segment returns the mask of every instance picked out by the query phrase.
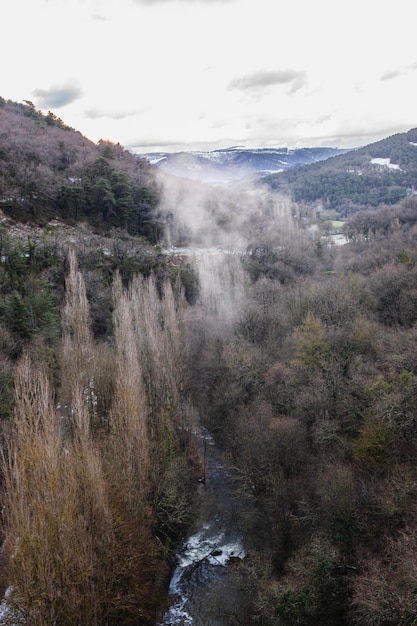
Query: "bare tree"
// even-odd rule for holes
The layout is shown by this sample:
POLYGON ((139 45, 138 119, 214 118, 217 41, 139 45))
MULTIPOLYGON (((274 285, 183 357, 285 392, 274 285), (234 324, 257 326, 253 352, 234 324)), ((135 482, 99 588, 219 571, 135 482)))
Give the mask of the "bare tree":
POLYGON ((66 289, 65 300, 62 315, 61 383, 62 400, 65 410, 64 411, 71 425, 72 419, 77 413, 71 409, 72 403, 72 397, 75 391, 80 388, 88 406, 90 426, 94 427, 97 418, 96 411, 97 400, 94 387, 95 383, 94 376, 94 347, 91 326, 90 313, 83 276, 79 270, 75 252, 71 249, 68 254, 69 272, 66 281, 66 289))
MULTIPOLYGON (((77 420, 81 436, 73 443, 63 442, 48 379, 39 367, 34 367, 25 356, 17 367, 15 386, 15 420, 12 436, 3 459, 5 490, 5 545, 8 556, 5 579, 12 590, 9 601, 15 611, 23 614, 26 622, 36 626, 48 623, 91 625, 101 623, 109 590, 111 586, 112 524, 105 491, 105 484, 100 462, 85 434, 83 418, 77 420)), ((84 402, 80 393, 75 404, 78 411, 85 412, 84 402)))
POLYGON ((109 450, 112 481, 117 483, 117 488, 126 502, 127 511, 139 511, 143 505, 143 499, 148 489, 149 460, 148 407, 133 325, 132 307, 128 293, 122 289, 120 278, 117 276, 114 282, 114 299, 115 303, 114 322, 115 359, 116 363, 114 394, 110 415, 110 427, 109 450))

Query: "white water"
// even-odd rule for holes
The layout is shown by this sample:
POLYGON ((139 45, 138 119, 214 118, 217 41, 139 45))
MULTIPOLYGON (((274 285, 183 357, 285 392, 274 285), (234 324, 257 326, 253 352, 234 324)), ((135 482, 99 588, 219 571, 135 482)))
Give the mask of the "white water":
POLYGON ((227 569, 231 559, 243 559, 245 555, 242 531, 239 524, 239 508, 244 500, 240 498, 237 482, 210 436, 204 435, 207 445, 207 472, 205 484, 200 488, 201 513, 197 530, 184 540, 177 553, 177 565, 173 572, 168 592, 172 598, 171 607, 163 617, 160 626, 197 626, 210 623, 211 608, 206 600, 210 597, 210 590, 228 574, 227 569))
POLYGON ((8 603, 8 599, 9 599, 13 591, 12 587, 7 588, 3 599, 0 604, 0 624, 4 626, 20 626, 26 623, 22 615, 17 614, 17 612, 12 610, 12 609, 8 603))
POLYGON ((177 556, 178 564, 172 576, 168 592, 176 599, 164 617, 161 625, 167 626, 193 624, 194 619, 186 610, 188 600, 189 588, 186 583, 182 585, 185 572, 193 572, 193 568, 225 567, 231 557, 243 558, 246 554, 240 541, 227 542, 224 533, 216 533, 216 529, 206 525, 202 530, 187 539, 177 556))

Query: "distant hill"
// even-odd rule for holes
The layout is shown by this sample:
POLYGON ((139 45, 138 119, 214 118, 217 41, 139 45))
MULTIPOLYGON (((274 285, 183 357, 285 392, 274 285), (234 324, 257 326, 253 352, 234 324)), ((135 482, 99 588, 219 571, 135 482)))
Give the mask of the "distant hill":
POLYGON ((157 228, 152 216, 154 207, 158 204, 158 189, 155 181, 154 170, 147 160, 138 158, 118 144, 102 141, 95 144, 75 130, 65 125, 63 121, 51 112, 46 115, 35 109, 32 103, 21 104, 0 98, 0 209, 13 220, 44 225, 56 217, 70 225, 82 220, 102 232, 111 228, 123 228, 132 234, 144 236, 155 241, 157 228))
POLYGON ((366 146, 326 160, 265 177, 262 182, 272 189, 290 194, 295 201, 310 204, 314 204, 336 212, 343 217, 360 210, 377 207, 381 205, 392 205, 408 195, 414 195, 417 190, 417 128, 404 133, 400 133, 366 146))
POLYGON ((293 200, 345 217, 364 209, 395 204, 404 197, 415 195, 417 190, 417 128, 351 151, 335 148, 250 148, 239 147, 203 152, 157 153, 134 155, 120 145, 105 141, 94 143, 72 128, 51 112, 43 114, 29 102, 22 104, 0 98, 0 211, 17 221, 44 225, 57 218, 71 225, 83 220, 100 232, 119 227, 134 235, 142 235, 155 244, 160 238, 163 229, 154 214, 160 199, 160 177, 155 175, 158 170, 169 178, 193 179, 195 184, 222 186, 229 184, 233 187, 247 181, 258 183, 290 195, 293 200))
POLYGON ((170 153, 163 152, 143 154, 141 156, 168 174, 200 181, 211 184, 225 184, 257 179, 272 173, 281 172, 293 167, 310 163, 314 163, 345 152, 346 150, 335 148, 301 148, 297 149, 281 148, 259 148, 253 149, 242 147, 233 147, 229 148, 203 152, 199 151, 170 153))

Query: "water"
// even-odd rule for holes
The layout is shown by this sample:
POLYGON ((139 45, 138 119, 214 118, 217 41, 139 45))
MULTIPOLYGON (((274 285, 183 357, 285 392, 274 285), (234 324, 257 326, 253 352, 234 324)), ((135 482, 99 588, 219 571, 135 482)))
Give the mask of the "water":
MULTIPOLYGON (((172 602, 171 607, 159 622, 159 626, 228 626, 244 622, 233 619, 242 609, 244 605, 241 594, 234 584, 234 576, 245 555, 245 538, 244 523, 245 513, 250 505, 250 500, 243 491, 238 477, 209 434, 205 431, 201 437, 202 454, 205 460, 205 476, 198 489, 199 507, 199 515, 192 533, 187 537, 179 548, 176 555, 176 565, 170 582, 169 591, 172 602)), ((0 606, 0 624, 9 624, 15 626, 24 622, 11 612, 4 599, 0 606)))
POLYGON ((233 616, 242 609, 242 601, 239 592, 233 582, 239 562, 245 557, 244 536, 244 515, 246 508, 250 506, 249 499, 242 493, 238 478, 209 435, 205 433, 203 437, 206 461, 206 474, 204 483, 200 485, 199 496, 201 504, 199 517, 195 530, 181 545, 177 553, 177 565, 172 576, 169 589, 173 604, 160 622, 160 626, 188 625, 199 626, 225 626, 234 623, 233 616))

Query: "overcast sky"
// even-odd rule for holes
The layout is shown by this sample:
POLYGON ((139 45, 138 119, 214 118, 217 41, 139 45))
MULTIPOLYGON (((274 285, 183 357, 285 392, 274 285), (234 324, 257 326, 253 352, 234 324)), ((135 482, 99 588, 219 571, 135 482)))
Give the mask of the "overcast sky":
POLYGON ((257 146, 321 146, 356 147, 417 126, 417 47, 415 43, 414 0, 383 2, 379 0, 156 0, 3 0, 0 11, 2 30, 0 41, 0 96, 15 101, 31 100, 42 112, 50 110, 91 140, 108 139, 138 152, 207 149, 236 145, 257 146))

